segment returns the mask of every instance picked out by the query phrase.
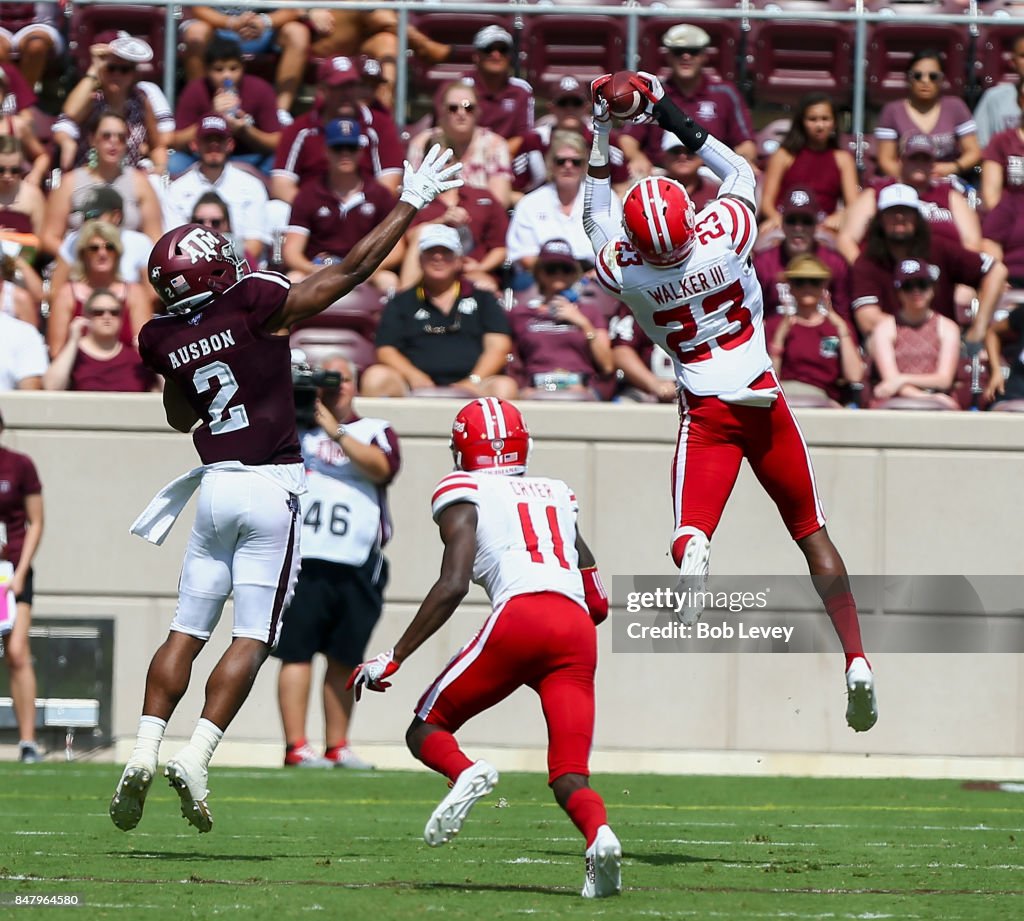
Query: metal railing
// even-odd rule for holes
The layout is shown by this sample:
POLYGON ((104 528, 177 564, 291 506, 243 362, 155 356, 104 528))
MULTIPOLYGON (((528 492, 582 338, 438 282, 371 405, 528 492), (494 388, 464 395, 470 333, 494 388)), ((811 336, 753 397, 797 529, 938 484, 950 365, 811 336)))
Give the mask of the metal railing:
MULTIPOLYGON (((639 63, 639 38, 641 21, 652 19, 688 20, 698 23, 704 20, 740 20, 743 33, 749 32, 751 21, 767 20, 853 23, 854 33, 851 127, 860 151, 864 134, 866 112, 868 29, 871 24, 896 22, 958 25, 965 28, 975 38, 983 25, 1019 25, 1024 32, 1024 15, 982 14, 978 0, 970 0, 962 14, 936 13, 925 16, 897 12, 899 3, 894 0, 893 9, 867 11, 861 0, 848 12, 824 10, 810 18, 804 10, 755 9, 748 0, 741 0, 736 8, 693 9, 667 6, 641 6, 630 0, 619 6, 594 5, 556 0, 541 2, 474 3, 415 0, 345 0, 317 0, 314 6, 331 9, 362 10, 394 9, 398 15, 397 38, 400 51, 396 61, 395 116, 400 127, 404 124, 408 105, 408 30, 410 13, 494 13, 496 17, 513 15, 517 32, 523 29, 526 17, 556 13, 563 15, 587 15, 620 17, 626 19, 626 39, 622 64, 624 69, 635 69, 639 63)), ((177 57, 178 25, 182 17, 182 6, 172 0, 149 0, 147 5, 166 7, 167 23, 165 38, 163 88, 173 108, 175 95, 175 61, 177 57)), ((231 6, 267 12, 276 9, 307 9, 311 3, 298 0, 240 0, 231 6)), ((75 5, 119 5, 123 0, 76 0, 75 5)))

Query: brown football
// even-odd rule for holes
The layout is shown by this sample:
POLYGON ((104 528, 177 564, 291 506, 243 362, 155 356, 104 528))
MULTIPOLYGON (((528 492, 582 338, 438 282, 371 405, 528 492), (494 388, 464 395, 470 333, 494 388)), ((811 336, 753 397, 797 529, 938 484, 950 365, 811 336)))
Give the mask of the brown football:
POLYGON ((642 82, 634 71, 621 71, 613 74, 612 79, 602 88, 602 94, 608 103, 610 114, 614 117, 621 120, 628 120, 644 111, 647 103, 647 96, 635 87, 635 82, 642 82))

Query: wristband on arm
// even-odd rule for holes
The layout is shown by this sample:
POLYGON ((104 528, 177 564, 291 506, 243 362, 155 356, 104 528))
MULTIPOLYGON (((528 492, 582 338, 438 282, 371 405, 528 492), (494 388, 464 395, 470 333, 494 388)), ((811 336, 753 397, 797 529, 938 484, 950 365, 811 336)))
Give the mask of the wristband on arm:
POLYGON ((662 98, 653 106, 652 113, 655 119, 664 130, 672 133, 693 153, 698 152, 707 139, 708 133, 705 128, 688 116, 684 115, 675 104, 666 98, 662 98))
POLYGON ((595 625, 602 623, 607 618, 609 611, 609 601, 596 566, 582 569, 581 573, 584 585, 586 605, 591 618, 595 625))

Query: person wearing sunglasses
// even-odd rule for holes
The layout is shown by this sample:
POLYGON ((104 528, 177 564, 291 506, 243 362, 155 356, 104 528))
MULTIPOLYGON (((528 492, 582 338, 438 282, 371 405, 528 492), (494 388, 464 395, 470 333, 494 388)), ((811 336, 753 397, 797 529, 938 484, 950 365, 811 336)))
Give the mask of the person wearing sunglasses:
POLYGON ((791 288, 786 277, 786 267, 796 256, 813 255, 829 269, 829 276, 826 285, 832 307, 843 319, 850 319, 849 266, 841 255, 819 240, 821 211, 815 193, 810 188, 794 187, 788 191, 778 206, 781 222, 781 236, 756 252, 753 258, 754 269, 761 284, 766 318, 778 313, 791 313, 794 306, 791 288))
POLYGON ((139 80, 139 67, 152 63, 154 52, 146 42, 127 33, 110 31, 98 34, 96 43, 90 46, 91 65, 66 98, 61 115, 53 127, 54 137, 60 149, 60 167, 65 172, 92 162, 92 133, 104 112, 113 111, 124 119, 126 131, 125 148, 121 155, 130 166, 148 165, 159 174, 167 174, 168 144, 175 127, 173 114, 166 96, 154 82, 139 80))
POLYGON ((420 162, 425 151, 435 143, 452 148, 456 157, 463 165, 463 177, 467 186, 486 189, 505 207, 510 206, 512 178, 511 158, 507 142, 495 132, 478 124, 479 109, 478 91, 460 80, 444 84, 436 96, 437 126, 419 133, 409 141, 408 159, 414 166, 420 162))
POLYGON ((514 75, 514 43, 512 35, 501 26, 493 24, 478 30, 473 41, 473 69, 462 76, 461 81, 475 89, 479 111, 476 124, 494 132, 506 141, 511 155, 517 154, 524 137, 534 126, 534 93, 530 82, 514 75))
POLYGON ((889 399, 901 397, 915 398, 915 408, 927 408, 920 403, 933 403, 935 409, 957 410, 961 407, 951 395, 960 356, 960 331, 956 323, 933 309, 936 270, 924 260, 908 259, 901 261, 895 270, 893 282, 899 306, 895 315, 882 317, 874 329, 868 342, 868 348, 879 382, 873 386, 873 406, 883 408, 889 399))
POLYGON ((905 99, 891 101, 883 107, 876 125, 877 152, 876 157, 879 171, 886 176, 900 176, 899 141, 911 135, 924 134, 931 138, 936 154, 932 172, 936 178, 968 173, 981 161, 981 152, 973 116, 964 101, 956 96, 943 94, 944 75, 942 57, 937 51, 927 49, 916 52, 911 58, 907 71, 907 95, 905 99))
POLYGON ((231 213, 230 225, 239 228, 246 257, 257 263, 272 240, 267 228, 266 210, 268 198, 265 184, 248 170, 230 162, 236 144, 225 119, 214 113, 209 113, 197 123, 191 149, 198 157, 198 162, 171 183, 164 197, 165 222, 167 226, 179 226, 189 221, 200 199, 212 191, 225 202, 231 213))
POLYGON ((765 336, 776 374, 783 383, 787 396, 806 395, 842 402, 845 385, 861 383, 864 373, 864 364, 849 323, 833 309, 828 287, 832 275, 827 265, 816 256, 806 253, 793 258, 785 268, 785 277, 792 295, 791 313, 768 315, 765 324, 765 336))
POLYGON ((145 367, 136 348, 122 341, 122 329, 125 323, 124 306, 118 295, 105 288, 97 288, 86 298, 82 315, 72 320, 68 339, 43 376, 43 385, 45 390, 67 390, 83 392, 144 392, 160 390, 155 375, 145 367))
POLYGON ((835 107, 830 97, 823 93, 816 92, 805 95, 799 102, 790 126, 779 147, 770 157, 765 168, 760 206, 761 223, 759 231, 763 234, 779 226, 781 218, 776 206, 781 197, 792 187, 808 187, 813 190, 824 213, 823 226, 833 232, 838 231, 843 212, 840 206, 849 208, 859 193, 856 164, 850 151, 840 149, 836 123, 835 107))
POLYGON ((493 294, 475 287, 462 276, 463 246, 457 229, 440 224, 427 224, 418 239, 421 273, 419 283, 393 297, 384 307, 376 335, 377 361, 363 372, 360 393, 365 396, 402 397, 422 390, 433 396, 434 388, 445 388, 444 396, 494 396, 512 400, 518 394, 515 382, 504 373, 511 344, 507 314, 493 294))
POLYGON ((119 269, 123 246, 118 228, 102 221, 94 220, 86 223, 79 233, 68 282, 59 289, 51 292, 51 315, 47 330, 47 338, 51 355, 55 359, 68 341, 73 318, 84 315, 86 304, 93 291, 102 289, 114 292, 125 309, 123 321, 118 325, 119 340, 126 346, 133 345, 142 327, 153 315, 153 306, 138 284, 130 284, 123 281, 119 269))
MULTIPOLYGON (((36 135, 34 118, 30 110, 8 111, 5 105, 2 109, 4 114, 0 116, 0 138, 9 137, 16 140, 20 143, 23 156, 31 165, 27 171, 23 169, 23 164, 19 160, 17 167, 19 176, 23 176, 25 184, 37 188, 41 188, 50 165, 50 155, 36 135)), ((5 100, 9 93, 11 81, 7 70, 13 70, 13 65, 9 62, 0 67, 0 99, 5 100)), ((13 99, 16 104, 16 95, 13 99)))
POLYGON ((537 288, 523 294, 508 315, 513 341, 521 362, 521 398, 537 398, 554 391, 568 391, 599 398, 593 387, 599 378, 611 376, 614 367, 606 320, 597 307, 579 300, 581 269, 569 243, 563 239, 551 239, 542 246, 533 269, 537 288))
MULTIPOLYGON (((520 291, 532 283, 531 273, 543 244, 552 239, 567 240, 576 259, 590 264, 594 261, 591 245, 583 226, 584 184, 588 148, 581 133, 558 130, 554 132, 545 160, 548 174, 548 182, 522 198, 514 209, 507 237, 508 257, 518 272, 512 286, 520 291)), ((612 195, 612 209, 621 216, 621 205, 618 197, 612 195)))
POLYGON ((935 153, 933 138, 924 134, 913 134, 901 140, 900 172, 898 177, 875 177, 844 213, 837 241, 838 250, 852 263, 857 259, 870 222, 877 211, 878 196, 884 188, 900 183, 910 186, 918 193, 921 209, 933 236, 944 238, 973 252, 984 250, 998 256, 998 248, 984 238, 978 214, 970 205, 958 186, 959 182, 946 177, 938 178, 934 175, 935 153))
POLYGON ((123 204, 123 226, 128 229, 140 231, 154 241, 159 237, 162 227, 161 207, 155 191, 146 173, 126 162, 129 127, 123 116, 113 111, 103 112, 89 138, 93 153, 91 162, 63 175, 60 185, 51 191, 47 201, 40 241, 41 250, 50 254, 57 254, 68 231, 79 228, 85 201, 93 189, 100 186, 112 186, 121 197, 123 204))
MULTIPOLYGON (((552 135, 557 131, 570 131, 582 134, 588 146, 592 139, 592 118, 586 98, 587 90, 575 76, 567 75, 561 79, 549 105, 550 119, 544 119, 525 135, 518 151, 513 158, 513 202, 517 203, 524 194, 541 186, 548 178, 548 170, 545 158, 550 147, 552 135)), ((612 131, 610 141, 610 149, 613 190, 622 195, 630 182, 629 169, 623 153, 617 145, 619 131, 612 131)))
MULTIPOLYGON (((737 87, 707 71, 711 36, 703 29, 693 24, 678 24, 668 29, 662 37, 662 47, 671 71, 669 78, 661 81, 665 94, 687 115, 700 121, 710 133, 753 164, 757 151, 753 124, 748 107, 737 87)), ((619 143, 629 163, 632 174, 637 178, 650 175, 659 158, 663 131, 656 123, 625 125, 619 143)))

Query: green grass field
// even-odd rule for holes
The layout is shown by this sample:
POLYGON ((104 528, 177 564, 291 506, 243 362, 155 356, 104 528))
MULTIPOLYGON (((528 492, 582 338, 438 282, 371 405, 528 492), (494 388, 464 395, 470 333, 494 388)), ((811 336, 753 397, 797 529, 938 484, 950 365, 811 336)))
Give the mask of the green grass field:
POLYGON ((84 908, 37 908, 27 915, 0 908, 4 917, 138 918, 269 919, 359 916, 384 921, 437 917, 500 919, 531 915, 547 918, 816 919, 940 919, 944 921, 1018 921, 1024 914, 1023 866, 1017 838, 1024 838, 1024 805, 1014 794, 969 792, 952 782, 713 778, 610 775, 595 777, 624 850, 622 898, 587 903, 578 896, 583 877, 582 840, 551 799, 542 775, 505 774, 494 794, 476 807, 455 844, 432 850, 420 838, 426 819, 446 787, 430 774, 216 769, 210 774, 215 830, 201 837, 180 818, 177 798, 161 778, 154 784, 141 825, 128 835, 113 828, 106 809, 120 769, 112 765, 51 763, 32 767, 0 765, 0 899, 16 894, 73 893, 83 897, 84 908))

